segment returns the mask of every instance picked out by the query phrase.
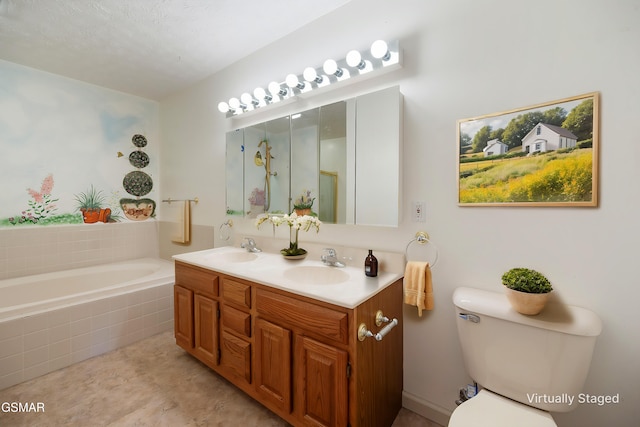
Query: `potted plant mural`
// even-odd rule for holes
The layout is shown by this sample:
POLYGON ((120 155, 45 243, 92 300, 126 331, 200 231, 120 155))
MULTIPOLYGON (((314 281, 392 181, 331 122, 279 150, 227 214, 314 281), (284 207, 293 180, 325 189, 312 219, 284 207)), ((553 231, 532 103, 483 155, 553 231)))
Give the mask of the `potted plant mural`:
POLYGON ((84 223, 108 222, 110 218, 111 210, 110 208, 101 208, 104 203, 104 197, 101 191, 97 190, 91 185, 86 192, 82 192, 76 195, 75 198, 78 204, 77 208, 82 214, 84 223))
POLYGON ((153 185, 152 178, 147 174, 139 169, 145 168, 149 163, 149 156, 141 150, 147 145, 147 140, 145 136, 136 133, 132 138, 132 143, 139 149, 130 153, 129 158, 130 164, 138 169, 127 174, 123 180, 123 186, 125 190, 137 198, 121 198, 120 203, 123 213, 129 220, 140 221, 145 220, 153 216, 155 211, 156 205, 155 201, 149 198, 140 198, 151 192, 153 185))
POLYGON ((254 188, 248 200, 250 204, 250 210, 248 214, 250 218, 254 218, 258 215, 264 212, 266 199, 265 198, 265 191, 257 188, 254 188))
POLYGON ((294 200, 294 210, 298 216, 308 215, 312 215, 312 208, 315 198, 311 198, 311 191, 307 190, 303 190, 302 194, 298 198, 294 200))
POLYGON ((536 315, 542 311, 548 300, 552 287, 548 279, 540 273, 534 270, 518 267, 509 270, 502 275, 502 283, 506 287, 507 297, 512 306, 517 312, 527 315, 536 315))

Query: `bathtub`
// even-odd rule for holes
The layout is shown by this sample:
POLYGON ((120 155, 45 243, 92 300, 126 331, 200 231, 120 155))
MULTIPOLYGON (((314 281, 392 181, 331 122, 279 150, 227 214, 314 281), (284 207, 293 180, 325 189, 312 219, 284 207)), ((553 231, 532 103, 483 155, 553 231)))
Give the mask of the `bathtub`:
POLYGON ((159 259, 144 258, 136 260, 9 279, 0 281, 0 390, 13 385, 103 353, 110 351, 173 328, 173 295, 174 273, 173 262, 159 259))

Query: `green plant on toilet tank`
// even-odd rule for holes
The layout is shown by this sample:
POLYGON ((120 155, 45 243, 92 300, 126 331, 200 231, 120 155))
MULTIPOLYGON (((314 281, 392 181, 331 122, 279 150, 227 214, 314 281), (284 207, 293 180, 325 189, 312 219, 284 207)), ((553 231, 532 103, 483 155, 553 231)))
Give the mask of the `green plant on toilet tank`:
POLYGON ((522 314, 531 315, 535 315, 542 311, 548 299, 550 293, 553 289, 551 283, 544 275, 537 271, 530 269, 521 267, 517 267, 509 270, 502 275, 502 284, 507 288, 507 298, 515 310, 522 314))

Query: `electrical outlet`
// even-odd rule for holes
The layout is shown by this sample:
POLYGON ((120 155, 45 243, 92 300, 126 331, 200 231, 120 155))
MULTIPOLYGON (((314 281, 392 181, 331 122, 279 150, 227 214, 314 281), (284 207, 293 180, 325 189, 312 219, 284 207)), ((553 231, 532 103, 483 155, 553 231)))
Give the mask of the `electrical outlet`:
POLYGON ((425 202, 421 201, 417 201, 413 202, 413 222, 425 222, 426 220, 425 209, 425 202))

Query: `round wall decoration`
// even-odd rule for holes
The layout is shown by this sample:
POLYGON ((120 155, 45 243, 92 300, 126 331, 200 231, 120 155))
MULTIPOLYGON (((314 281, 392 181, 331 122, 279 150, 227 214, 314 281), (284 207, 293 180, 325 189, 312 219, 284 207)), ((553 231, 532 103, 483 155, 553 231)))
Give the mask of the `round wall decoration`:
POLYGON ((147 144, 147 140, 145 136, 139 134, 135 134, 132 138, 132 143, 137 147, 141 148, 146 146, 147 144))
POLYGON ((132 151, 129 156, 129 160, 131 165, 137 168, 143 168, 147 166, 148 166, 150 160, 148 155, 145 153, 141 151, 132 151))
POLYGON ((145 173, 140 171, 132 171, 125 176, 123 180, 123 186, 128 193, 137 196, 143 196, 147 194, 151 191, 153 187, 153 183, 151 177, 145 173))

